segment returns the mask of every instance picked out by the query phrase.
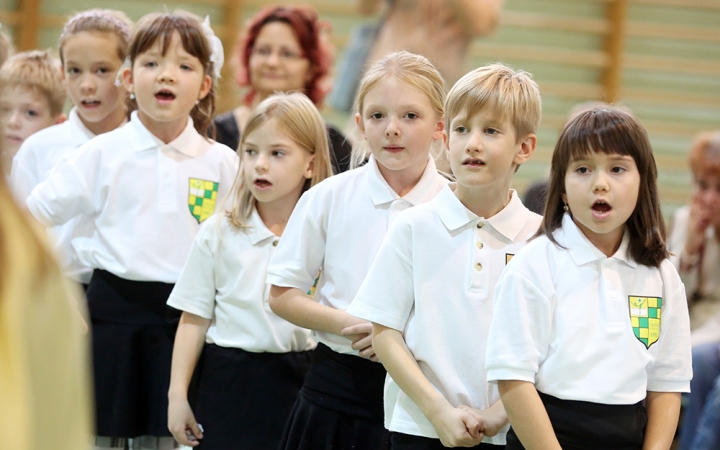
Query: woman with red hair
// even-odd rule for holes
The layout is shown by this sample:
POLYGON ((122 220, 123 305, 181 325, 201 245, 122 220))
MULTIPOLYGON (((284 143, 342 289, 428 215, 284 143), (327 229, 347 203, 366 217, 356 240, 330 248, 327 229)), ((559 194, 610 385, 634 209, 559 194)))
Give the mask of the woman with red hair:
MULTIPOLYGON (((324 36, 329 30, 329 25, 319 21, 316 11, 310 7, 277 6, 263 9, 251 20, 246 33, 240 40, 238 70, 235 78, 239 86, 248 88, 242 105, 227 113, 217 116, 214 121, 217 141, 237 150, 241 132, 252 108, 274 93, 298 91, 306 94, 315 105, 320 107, 327 93, 328 75, 334 57, 324 36)), ((334 154, 333 167, 336 173, 347 170, 350 160, 351 145, 335 127, 327 125, 331 154, 334 154)))

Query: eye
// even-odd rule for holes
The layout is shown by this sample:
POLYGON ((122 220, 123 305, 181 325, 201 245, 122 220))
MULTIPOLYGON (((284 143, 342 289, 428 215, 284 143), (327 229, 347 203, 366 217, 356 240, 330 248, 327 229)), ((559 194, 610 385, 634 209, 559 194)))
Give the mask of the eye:
POLYGON ((587 167, 581 166, 576 169, 575 168, 575 172, 582 174, 584 174, 589 173, 589 169, 587 167))
POLYGON ((408 119, 413 120, 414 120, 420 117, 419 116, 417 113, 410 112, 405 115, 408 119))
POLYGON ((369 118, 370 118, 374 120, 379 120, 383 118, 383 114, 378 112, 376 112, 371 114, 370 113, 369 118))
POLYGON ((279 53, 281 58, 290 60, 291 59, 296 59, 300 58, 300 53, 289 50, 283 50, 279 53))
POLYGON ((183 70, 188 71, 192 71, 193 69, 190 65, 186 64, 183 64, 179 67, 183 70))
POLYGON ((272 151, 272 156, 277 157, 281 157, 285 156, 285 152, 280 150, 276 150, 272 151))
POLYGON ((152 61, 148 61, 144 63, 143 66, 149 68, 153 68, 157 66, 156 62, 152 61))
POLYGON ((70 67, 66 69, 66 71, 68 74, 75 75, 80 73, 80 71, 78 68, 74 67, 70 67))
POLYGON ((33 110, 27 110, 25 113, 25 115, 31 118, 38 117, 39 115, 37 111, 33 110))
POLYGON ((265 57, 270 55, 272 52, 271 48, 267 47, 256 47, 258 48, 253 48, 253 53, 257 55, 265 57))
POLYGON ((108 73, 111 71, 107 68, 103 67, 102 68, 98 68, 96 71, 97 74, 103 75, 108 73))
POLYGON ((612 167, 611 172, 617 174, 627 171, 627 169, 623 167, 619 166, 614 166, 616 167, 612 167))
POLYGON ((469 131, 467 127, 463 125, 459 125, 454 128, 454 131, 459 134, 464 134, 468 132, 469 131))
POLYGON ((257 154, 257 152, 256 150, 251 148, 246 148, 244 152, 247 156, 253 156, 257 154))
POLYGON ((499 133, 499 130, 498 130, 494 128, 487 128, 485 131, 486 134, 490 135, 494 135, 499 133))

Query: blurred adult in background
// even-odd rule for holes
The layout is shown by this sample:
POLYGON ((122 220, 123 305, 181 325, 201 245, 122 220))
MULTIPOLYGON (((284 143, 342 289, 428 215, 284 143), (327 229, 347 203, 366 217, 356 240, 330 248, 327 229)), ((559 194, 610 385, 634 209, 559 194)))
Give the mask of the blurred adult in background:
POLYGON ((674 213, 668 246, 672 254, 671 259, 678 270, 685 286, 688 299, 690 303, 690 319, 693 332, 693 346, 703 342, 720 341, 720 236, 718 232, 720 228, 720 132, 700 133, 695 139, 689 151, 689 161, 693 179, 693 192, 689 204, 680 208, 674 213))
MULTIPOLYGON (((214 121, 217 132, 215 140, 237 150, 242 131, 252 108, 274 93, 298 91, 306 94, 319 109, 329 89, 328 73, 333 63, 333 55, 328 41, 329 25, 318 20, 317 12, 310 7, 280 6, 264 8, 252 18, 245 35, 240 38, 236 79, 239 86, 248 88, 241 105, 230 112, 217 116, 214 121)), ((350 162, 351 147, 340 131, 331 125, 327 125, 331 153, 334 157, 333 166, 336 173, 347 170, 350 162)))
POLYGON ((44 240, 46 236, 44 231, 28 220, 14 201, 4 178, 0 175, 0 202, 4 211, 0 216, 0 421, 2 432, 0 448, 16 450, 73 450, 88 449, 91 432, 88 345, 86 330, 79 310, 81 306, 79 289, 66 280, 44 240))
POLYGON ((465 62, 470 44, 475 37, 488 34, 496 28, 503 0, 358 0, 359 13, 363 15, 373 15, 385 2, 385 10, 381 22, 362 25, 354 30, 338 71, 330 101, 332 106, 339 111, 348 112, 352 109, 356 89, 363 70, 389 53, 405 50, 425 56, 434 64, 445 80, 447 86, 452 86, 467 70, 465 62))

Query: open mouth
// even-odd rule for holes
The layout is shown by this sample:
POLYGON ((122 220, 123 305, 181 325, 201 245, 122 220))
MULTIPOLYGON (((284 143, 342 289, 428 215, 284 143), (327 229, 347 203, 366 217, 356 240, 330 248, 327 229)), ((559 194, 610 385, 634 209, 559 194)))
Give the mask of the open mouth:
POLYGON ((486 164, 481 159, 473 158, 469 158, 471 159, 466 159, 463 163, 463 165, 471 166, 476 167, 483 166, 486 164))
POLYGON ((609 216, 609 212, 611 211, 612 207, 608 203, 603 200, 598 200, 593 203, 591 208, 595 217, 599 219, 603 219, 609 216))
POLYGON ((101 102, 98 100, 82 100, 82 105, 86 107, 95 107, 99 106, 101 102))
POLYGON ((258 179, 254 181, 254 185, 259 188, 267 188, 273 185, 272 184, 272 183, 266 180, 262 179, 258 179))
POLYGON ((160 100, 161 101, 170 101, 174 100, 176 96, 171 92, 166 90, 162 90, 155 94, 156 99, 160 100))

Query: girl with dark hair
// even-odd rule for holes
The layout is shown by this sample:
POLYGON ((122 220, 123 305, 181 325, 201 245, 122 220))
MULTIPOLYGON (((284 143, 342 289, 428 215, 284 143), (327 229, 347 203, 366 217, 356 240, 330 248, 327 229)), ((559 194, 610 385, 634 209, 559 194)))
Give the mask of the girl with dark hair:
MULTIPOLYGON (((214 121, 217 141, 236 150, 251 109, 275 92, 303 92, 319 109, 328 91, 328 75, 334 58, 326 36, 330 26, 318 20, 317 12, 310 7, 277 6, 263 9, 250 22, 247 33, 239 39, 237 83, 240 87, 248 87, 242 105, 227 113, 217 116, 214 121)), ((347 170, 350 163, 351 145, 335 127, 327 124, 327 130, 335 173, 347 170)))
POLYGON ((80 262, 94 270, 87 292, 92 328, 97 433, 96 448, 124 448, 129 438, 144 449, 171 449, 175 444, 167 427, 168 393, 173 340, 179 313, 167 307, 166 302, 181 272, 201 223, 212 215, 216 206, 229 192, 237 171, 238 157, 232 150, 201 135, 207 129, 214 107, 214 81, 219 70, 218 41, 208 26, 189 13, 150 14, 139 22, 131 41, 129 55, 131 66, 122 72, 122 81, 130 95, 131 107, 137 107, 126 125, 91 140, 54 168, 46 180, 34 189, 27 202, 30 212, 45 226, 57 226, 79 216, 93 227, 93 233, 72 242, 80 262))
POLYGON ((629 114, 613 107, 590 109, 567 122, 554 151, 544 219, 536 239, 515 255, 498 282, 486 364, 489 382, 496 381, 513 429, 507 434, 507 449, 554 449, 567 448, 602 449, 670 448, 677 424, 680 406, 680 393, 688 391, 692 372, 690 360, 689 320, 684 288, 665 248, 665 232, 657 189, 657 170, 648 137, 642 126, 629 114))

